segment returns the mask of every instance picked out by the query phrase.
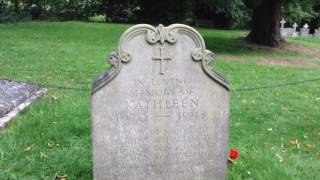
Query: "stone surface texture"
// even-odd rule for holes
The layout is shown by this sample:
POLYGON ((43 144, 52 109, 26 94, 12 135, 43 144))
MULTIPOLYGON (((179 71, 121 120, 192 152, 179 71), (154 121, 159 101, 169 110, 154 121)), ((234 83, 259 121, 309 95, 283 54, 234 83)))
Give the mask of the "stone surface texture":
POLYGON ((92 130, 94 173, 94 179, 99 180, 214 180, 226 179, 227 165, 228 122, 229 106, 229 87, 227 81, 212 68, 214 54, 206 49, 202 36, 194 29, 186 25, 176 24, 166 27, 160 25, 156 28, 149 25, 142 24, 131 27, 121 36, 117 52, 109 54, 109 63, 113 66, 97 79, 93 86, 91 104, 92 112, 92 130))
POLYGON ((44 90, 42 90, 39 86, 22 82, 14 81, 6 79, 0 79, 0 129, 5 127, 9 121, 15 117, 22 110, 26 107, 28 106, 35 100, 39 97, 44 94, 44 90))

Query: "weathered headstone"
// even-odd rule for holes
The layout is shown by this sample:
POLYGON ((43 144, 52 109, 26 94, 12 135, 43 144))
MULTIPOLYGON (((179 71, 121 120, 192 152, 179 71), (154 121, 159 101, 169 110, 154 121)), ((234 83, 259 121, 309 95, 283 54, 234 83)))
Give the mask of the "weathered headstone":
POLYGON ((18 113, 33 102, 39 97, 43 95, 45 92, 45 90, 40 88, 39 86, 22 82, 5 79, 0 79, 0 129, 4 128, 9 122, 11 120, 18 115, 18 113))
POLYGON ((288 36, 285 28, 284 27, 284 26, 286 22, 283 18, 280 22, 281 26, 280 31, 282 37, 284 37, 288 36))
POLYGON ((300 28, 300 37, 306 37, 310 36, 310 31, 309 26, 310 25, 306 24, 302 27, 304 28, 300 28))
POLYGON ((320 38, 320 28, 316 29, 315 28, 314 37, 320 38))
POLYGON ((224 78, 212 69, 213 53, 207 50, 202 36, 194 29, 185 25, 176 24, 166 27, 161 25, 156 28, 149 25, 136 25, 127 30, 120 39, 117 52, 109 54, 109 63, 113 66, 94 82, 91 102, 92 114, 94 178, 98 180, 201 180, 226 179, 228 130, 229 97, 228 84, 224 78))
POLYGON ((298 24, 296 23, 294 23, 292 27, 293 27, 293 32, 292 37, 298 37, 298 33, 297 30, 298 24))
POLYGON ((289 37, 293 36, 294 32, 294 28, 284 28, 282 31, 282 37, 289 37))

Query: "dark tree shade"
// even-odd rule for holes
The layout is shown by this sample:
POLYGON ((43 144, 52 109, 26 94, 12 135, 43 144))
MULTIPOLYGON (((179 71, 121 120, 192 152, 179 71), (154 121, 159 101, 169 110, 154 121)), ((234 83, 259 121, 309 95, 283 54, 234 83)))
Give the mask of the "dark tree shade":
POLYGON ((20 1, 19 0, 15 0, 13 1, 14 5, 14 9, 15 13, 19 13, 19 7, 20 1))
POLYGON ((249 8, 254 9, 261 5, 261 4, 263 0, 243 0, 244 4, 249 8))
POLYGON ((137 5, 137 0, 102 0, 101 8, 106 17, 106 21, 113 22, 127 22, 131 21, 132 17, 133 15, 134 17, 134 10, 137 5))
POLYGON ((169 24, 179 22, 183 22, 184 19, 186 14, 189 9, 189 5, 188 7, 190 1, 182 0, 138 0, 138 4, 140 8, 138 12, 139 21, 142 22, 146 23, 157 24, 161 23, 166 25, 169 24))
POLYGON ((0 0, 0 13, 1 15, 4 11, 4 1, 2 0, 0 0))

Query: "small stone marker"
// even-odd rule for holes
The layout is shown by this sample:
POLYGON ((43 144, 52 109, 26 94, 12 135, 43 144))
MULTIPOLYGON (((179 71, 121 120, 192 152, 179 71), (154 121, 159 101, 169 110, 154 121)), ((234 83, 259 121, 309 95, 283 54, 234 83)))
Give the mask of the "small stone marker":
POLYGON ((166 27, 159 25, 157 28, 143 24, 134 26, 125 31, 119 42, 117 52, 109 54, 109 61, 111 68, 98 78, 93 86, 91 103, 94 174, 94 179, 99 180, 216 180, 226 179, 227 164, 228 121, 229 107, 229 87, 227 81, 213 69, 211 63, 215 55, 206 49, 202 36, 194 29, 186 25, 176 24, 166 27))
POLYGON ((293 32, 292 37, 298 37, 298 33, 297 30, 298 24, 296 23, 294 23, 292 27, 293 27, 293 32))
POLYGON ((303 26, 304 27, 300 29, 300 37, 306 37, 310 36, 310 31, 309 26, 307 23, 303 26))
POLYGON ((18 113, 28 106, 38 98, 44 94, 45 90, 40 88, 39 86, 32 84, 5 79, 0 79, 0 129, 5 128, 5 127, 9 122, 11 120, 18 115, 18 113))

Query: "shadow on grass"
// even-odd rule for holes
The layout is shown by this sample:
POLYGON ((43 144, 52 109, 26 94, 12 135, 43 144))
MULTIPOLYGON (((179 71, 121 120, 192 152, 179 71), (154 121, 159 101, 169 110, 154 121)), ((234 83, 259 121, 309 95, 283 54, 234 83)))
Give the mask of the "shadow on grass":
POLYGON ((238 56, 292 56, 296 56, 298 52, 289 51, 279 48, 272 48, 258 45, 250 43, 245 40, 246 34, 248 32, 242 31, 215 30, 205 29, 199 29, 206 43, 207 49, 212 50, 214 53, 219 54, 238 56))
POLYGON ((237 55, 242 55, 250 53, 256 53, 258 52, 249 49, 240 45, 244 42, 244 38, 234 38, 220 37, 204 36, 204 39, 206 43, 207 49, 214 51, 216 53, 222 54, 237 55))

